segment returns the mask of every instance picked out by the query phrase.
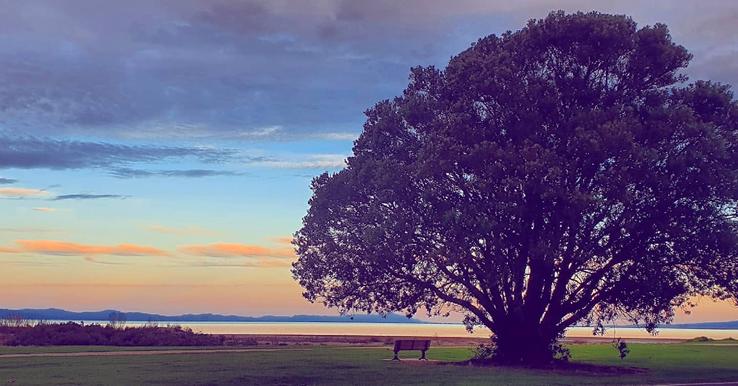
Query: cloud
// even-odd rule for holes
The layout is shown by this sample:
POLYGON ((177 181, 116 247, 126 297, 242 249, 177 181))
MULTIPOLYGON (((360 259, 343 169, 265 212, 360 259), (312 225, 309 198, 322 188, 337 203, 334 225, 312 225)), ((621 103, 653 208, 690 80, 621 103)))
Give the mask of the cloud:
POLYGON ((183 246, 177 249, 181 252, 190 255, 198 256, 226 258, 241 257, 261 257, 292 258, 295 256, 294 251, 290 248, 268 248, 258 245, 235 243, 212 243, 214 244, 194 245, 183 246))
POLYGON ((252 162, 249 164, 260 166, 283 169, 319 169, 323 170, 334 169, 339 169, 346 166, 346 160, 347 156, 339 154, 324 154, 322 155, 310 155, 302 159, 282 160, 265 160, 252 162))
POLYGON ((124 265, 127 264, 121 261, 110 261, 102 260, 96 256, 94 255, 85 255, 84 258, 87 261, 98 264, 109 265, 124 265))
POLYGON ((45 190, 29 188, 11 187, 4 188, 0 188, 0 197, 11 198, 41 198, 47 196, 49 193, 45 190))
POLYGON ((226 170, 198 169, 172 170, 149 170, 125 168, 116 168, 109 171, 111 176, 118 178, 134 178, 157 177, 175 177, 194 178, 220 176, 240 176, 244 173, 226 170))
POLYGON ((1 247, 0 253, 33 253, 47 255, 76 256, 100 256, 104 255, 115 256, 168 256, 168 253, 160 249, 152 247, 133 244, 105 245, 80 244, 71 242, 52 240, 16 240, 17 247, 1 247))
POLYGON ((259 267, 263 268, 282 267, 288 267, 295 258, 294 251, 290 248, 269 248, 257 245, 233 243, 212 243, 214 244, 196 245, 191 245, 179 247, 178 251, 187 255, 210 258, 214 258, 217 260, 204 260, 190 261, 187 265, 199 267, 259 267))
POLYGON ((0 246, 0 254, 16 254, 21 252, 21 250, 11 247, 6 247, 0 246))
POLYGON ((54 212, 58 210, 56 208, 44 207, 34 207, 36 208, 32 208, 32 210, 40 212, 54 212))
POLYGON ((359 133, 355 132, 318 132, 310 136, 319 139, 333 140, 342 141, 351 141, 355 140, 359 137, 359 133))
POLYGON ((13 184, 17 182, 19 181, 15 179, 5 178, 0 178, 0 184, 13 184))
POLYGON ((201 138, 233 140, 268 141, 292 141, 315 140, 342 141, 352 141, 358 138, 360 132, 352 132, 330 131, 318 129, 301 132, 296 132, 293 130, 286 129, 281 126, 270 126, 246 130, 223 131, 215 133, 205 131, 198 134, 196 134, 191 131, 185 134, 201 138))
POLYGON ((282 5, 261 1, 213 2, 177 1, 164 6, 138 0, 126 7, 109 6, 90 16, 86 2, 73 0, 62 4, 46 0, 32 6, 20 2, 7 5, 0 16, 1 29, 13 33, 0 44, 0 102, 4 113, 0 118, 2 126, 36 135, 61 134, 91 134, 125 138, 157 135, 167 139, 172 134, 219 137, 222 133, 236 133, 235 139, 274 138, 273 128, 283 128, 285 139, 298 138, 315 129, 329 132, 336 127, 360 127, 362 110, 378 100, 390 96, 389 90, 397 90, 405 82, 409 66, 427 61, 399 60, 394 56, 407 56, 405 46, 389 43, 388 34, 414 44, 418 39, 401 34, 401 25, 367 26, 354 32, 349 22, 333 27, 332 41, 325 41, 325 24, 333 24, 337 7, 332 2, 282 5), (74 24, 74 34, 67 28, 74 24))
POLYGON ((231 1, 182 1, 160 2, 133 0, 100 8, 90 15, 88 0, 6 2, 0 14, 0 70, 0 126, 35 135, 94 135, 118 138, 233 138, 237 140, 302 139, 323 132, 326 139, 350 140, 349 135, 331 136, 339 128, 361 128, 361 112, 378 101, 397 95, 407 83, 408 68, 415 65, 445 65, 450 55, 460 52, 481 36, 520 28, 528 18, 541 17, 553 9, 592 10, 631 15, 640 23, 667 22, 676 40, 698 54, 700 76, 738 84, 738 77, 728 61, 708 61, 722 50, 735 51, 736 9, 732 1, 680 2, 678 6, 644 6, 642 1, 532 0, 511 2, 480 0, 416 0, 398 1, 322 0, 293 2, 253 0, 231 1))
POLYGON ((230 136, 234 138, 247 139, 273 138, 279 134, 282 130, 282 126, 267 126, 249 130, 241 131, 234 132, 229 134, 227 133, 223 136, 227 137, 230 136))
POLYGON ((168 259, 168 263, 181 266, 210 267, 232 266, 237 267, 288 267, 296 256, 290 247, 269 248, 257 245, 233 243, 218 243, 180 246, 177 250, 179 254, 170 252, 154 247, 129 243, 111 245, 87 244, 55 240, 15 240, 15 245, 7 246, 0 245, 0 254, 32 254, 54 256, 80 256, 91 262, 103 264, 123 264, 123 262, 114 260, 105 260, 105 257, 123 256, 144 257, 175 257, 175 259, 168 259), (194 256, 199 259, 193 261, 194 256))
POLYGON ((53 198, 52 201, 67 200, 85 200, 108 199, 125 199, 129 197, 125 195, 109 194, 67 194, 65 195, 59 195, 53 198))
POLYGON ((129 145, 100 142, 78 141, 30 137, 12 137, 0 134, 0 168, 15 168, 28 169, 39 168, 54 169, 109 168, 124 164, 139 162, 155 162, 175 158, 191 157, 204 162, 222 162, 229 159, 235 155, 235 150, 217 149, 202 147, 178 147, 129 145))

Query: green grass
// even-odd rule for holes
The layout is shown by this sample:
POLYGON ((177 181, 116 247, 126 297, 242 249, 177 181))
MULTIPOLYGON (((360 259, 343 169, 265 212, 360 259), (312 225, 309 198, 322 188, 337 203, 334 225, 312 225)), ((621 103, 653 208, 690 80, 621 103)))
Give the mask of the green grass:
MULTIPOLYGON (((738 380, 738 346, 720 345, 712 346, 693 344, 631 344, 631 354, 624 361, 618 360, 616 350, 609 344, 572 345, 572 354, 575 361, 591 364, 646 368, 644 372, 633 374, 622 374, 541 370, 499 367, 482 368, 428 363, 424 364, 386 361, 392 356, 389 348, 291 346, 275 351, 236 353, 204 353, 132 356, 0 358, 0 385, 14 381, 16 385, 35 384, 173 384, 181 385, 202 384, 333 384, 340 385, 387 384, 449 384, 478 385, 501 384, 507 385, 632 384, 709 381, 713 382, 738 380)), ((429 358, 444 361, 459 361, 470 358, 470 348, 434 347, 429 352, 429 358)), ((79 347, 29 348, 27 352, 60 351, 82 351, 79 347)), ((122 349, 105 347, 85 348, 106 351, 122 349)), ((17 349, 1 348, 0 353, 7 353, 17 349)), ((411 351, 403 356, 407 358, 416 357, 411 351)))

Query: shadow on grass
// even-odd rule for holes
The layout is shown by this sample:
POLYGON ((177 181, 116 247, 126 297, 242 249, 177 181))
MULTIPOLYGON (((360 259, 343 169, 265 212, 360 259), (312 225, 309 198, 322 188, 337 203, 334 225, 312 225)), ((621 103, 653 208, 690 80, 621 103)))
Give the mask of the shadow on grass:
POLYGON ((449 362, 439 361, 434 364, 441 365, 466 366, 485 368, 515 369, 526 370, 538 370, 549 371, 564 375, 627 375, 644 374, 648 372, 648 369, 640 367, 592 364, 588 363, 560 361, 542 365, 514 365, 498 363, 490 360, 481 360, 469 359, 471 360, 449 362))

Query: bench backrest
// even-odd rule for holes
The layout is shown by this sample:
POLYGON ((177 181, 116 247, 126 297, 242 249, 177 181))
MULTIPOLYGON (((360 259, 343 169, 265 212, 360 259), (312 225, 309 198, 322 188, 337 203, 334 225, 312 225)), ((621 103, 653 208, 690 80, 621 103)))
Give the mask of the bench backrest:
POLYGON ((424 351, 429 349, 431 340, 396 340, 394 344, 394 351, 405 350, 419 350, 424 351))

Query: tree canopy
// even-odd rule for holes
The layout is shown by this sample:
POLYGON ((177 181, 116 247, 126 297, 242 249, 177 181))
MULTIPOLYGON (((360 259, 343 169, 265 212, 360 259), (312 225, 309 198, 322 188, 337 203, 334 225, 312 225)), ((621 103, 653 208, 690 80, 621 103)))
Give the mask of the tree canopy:
POLYGON ((293 266, 293 275, 305 289, 305 297, 348 312, 404 312, 410 316, 421 310, 431 315, 463 312, 467 326, 482 325, 493 331, 500 359, 516 362, 548 361, 563 330, 577 323, 596 324, 618 318, 640 323, 650 329, 673 318, 676 307, 685 306, 696 294, 736 300, 738 281, 736 202, 738 195, 738 106, 728 86, 706 80, 688 83, 683 71, 692 57, 684 47, 673 43, 665 24, 639 27, 631 18, 619 15, 554 12, 544 19, 531 21, 519 31, 487 36, 453 58, 445 69, 418 67, 411 69, 409 84, 401 96, 380 102, 366 112, 367 121, 344 170, 314 178, 309 210, 294 240, 299 258, 293 266))

